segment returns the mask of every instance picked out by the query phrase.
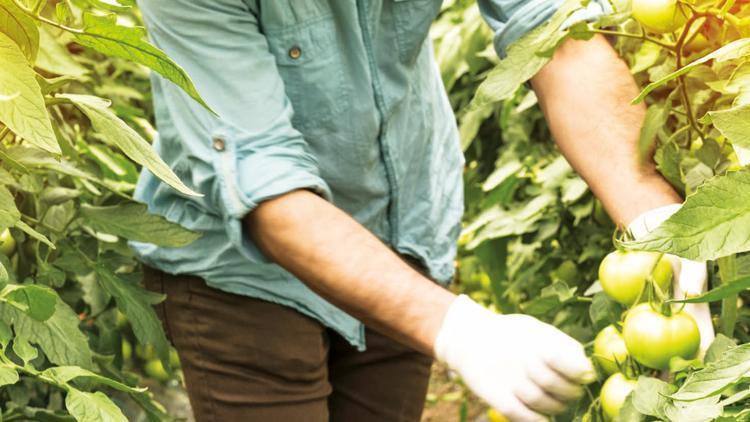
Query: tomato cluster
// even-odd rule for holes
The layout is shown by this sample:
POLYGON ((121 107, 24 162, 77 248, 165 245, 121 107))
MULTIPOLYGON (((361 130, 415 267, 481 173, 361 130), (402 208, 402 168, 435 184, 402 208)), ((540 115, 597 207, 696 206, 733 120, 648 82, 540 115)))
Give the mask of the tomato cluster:
POLYGON ((630 307, 625 313, 624 321, 608 326, 599 332, 594 341, 593 356, 603 374, 609 377, 602 386, 600 400, 603 415, 608 421, 616 418, 626 399, 636 386, 635 376, 646 368, 653 370, 668 370, 673 358, 691 359, 696 358, 701 338, 694 318, 677 307, 664 303, 669 296, 673 275, 671 261, 659 253, 636 251, 615 251, 606 256, 599 267, 599 281, 605 294, 613 300, 630 307))

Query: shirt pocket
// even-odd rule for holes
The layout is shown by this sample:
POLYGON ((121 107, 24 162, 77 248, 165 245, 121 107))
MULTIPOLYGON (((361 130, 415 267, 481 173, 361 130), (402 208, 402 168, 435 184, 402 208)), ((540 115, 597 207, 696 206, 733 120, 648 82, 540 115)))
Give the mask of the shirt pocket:
POLYGON ((399 57, 401 61, 412 65, 416 60, 429 33, 430 26, 440 11, 442 0, 393 0, 393 10, 396 39, 399 57))
POLYGON ((343 65, 334 22, 331 16, 327 16, 292 25, 265 30, 270 50, 275 57, 279 72, 284 82, 286 95, 290 100, 294 109, 293 126, 303 132, 310 129, 333 128, 337 126, 335 120, 338 115, 347 110, 350 97, 348 88, 344 84, 343 65))

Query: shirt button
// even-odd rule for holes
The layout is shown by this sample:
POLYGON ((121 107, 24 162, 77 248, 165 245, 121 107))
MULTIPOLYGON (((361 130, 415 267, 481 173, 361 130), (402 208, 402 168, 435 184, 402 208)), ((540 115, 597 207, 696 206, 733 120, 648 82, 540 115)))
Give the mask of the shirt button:
POLYGON ((216 151, 220 151, 220 152, 225 150, 225 140, 220 136, 217 136, 213 137, 212 142, 213 147, 216 151))
POLYGON ((300 57, 302 52, 300 47, 298 46, 294 46, 289 49, 288 53, 289 57, 296 60, 300 57))

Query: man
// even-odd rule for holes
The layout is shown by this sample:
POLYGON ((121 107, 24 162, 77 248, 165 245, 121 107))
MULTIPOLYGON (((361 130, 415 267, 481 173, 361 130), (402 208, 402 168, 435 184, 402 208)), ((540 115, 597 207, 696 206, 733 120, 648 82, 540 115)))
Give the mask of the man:
MULTIPOLYGON (((153 41, 186 69, 216 114, 206 111, 165 80, 154 78, 154 101, 160 137, 156 147, 182 180, 205 196, 188 199, 143 172, 136 195, 154 211, 205 235, 187 248, 169 249, 136 243, 137 253, 148 266, 147 285, 169 295, 161 310, 167 331, 179 352, 197 421, 417 421, 421 413, 433 356, 449 364, 480 397, 514 421, 535 421, 564 410, 565 403, 580 396, 595 374, 580 344, 553 327, 523 315, 497 315, 437 285, 451 280, 462 209, 462 159, 454 118, 427 39, 429 27, 441 7, 440 0, 140 0, 140 6, 153 41)), ((638 167, 636 145, 644 108, 628 104, 638 91, 627 69, 602 37, 586 42, 567 41, 532 82, 559 147, 617 221, 645 227, 654 219, 663 219, 663 206, 680 202, 680 198, 651 166, 638 167)), ((558 6, 558 1, 480 0, 482 12, 495 31, 498 50, 548 19, 558 6)))

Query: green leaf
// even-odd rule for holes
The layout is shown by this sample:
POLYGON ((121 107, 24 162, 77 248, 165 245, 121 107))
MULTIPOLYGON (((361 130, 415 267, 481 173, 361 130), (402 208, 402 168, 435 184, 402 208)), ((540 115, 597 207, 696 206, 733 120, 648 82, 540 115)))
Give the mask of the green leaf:
POLYGON ((698 66, 712 60, 716 62, 720 62, 737 59, 750 55, 750 38, 744 38, 732 42, 694 61, 671 73, 647 85, 637 97, 631 102, 636 103, 641 102, 651 91, 689 72, 698 66))
POLYGON ((750 275, 736 280, 728 282, 701 295, 681 300, 675 299, 670 300, 670 302, 683 303, 705 303, 719 301, 721 300, 737 294, 749 288, 750 288, 750 275))
POLYGON ((100 16, 85 12, 83 16, 84 30, 75 34, 77 41, 81 44, 96 50, 104 54, 125 59, 147 66, 180 87, 190 96, 207 109, 211 110, 198 93, 193 83, 184 70, 163 52, 145 40, 145 30, 140 27, 125 27, 117 24, 117 15, 111 14, 100 16))
POLYGON ((109 102, 98 97, 82 95, 66 94, 58 96, 68 99, 78 107, 90 120, 95 130, 108 142, 120 148, 131 159, 149 169, 152 173, 163 181, 182 193, 193 196, 202 196, 186 186, 182 182, 152 148, 150 144, 145 140, 134 130, 114 114, 109 108, 109 102))
POLYGON ((31 144, 52 153, 59 154, 61 151, 56 139, 39 85, 34 72, 23 53, 15 42, 5 34, 0 33, 0 56, 4 62, 0 70, 0 95, 13 97, 5 101, 0 101, 0 121, 15 133, 31 144))
POLYGON ((85 335, 80 331, 78 317, 69 306, 58 297, 55 306, 55 312, 50 318, 43 322, 37 321, 26 314, 12 306, 0 304, 0 319, 13 326, 17 335, 27 338, 31 342, 39 345, 51 363, 59 365, 74 365, 86 368, 92 367, 92 353, 85 335))
MULTIPOLYGON (((736 147, 746 149, 750 149, 750 103, 725 110, 709 112, 708 114, 713 122, 714 127, 718 130, 736 147)), ((745 165, 750 164, 742 160, 740 164, 745 165)))
MULTIPOLYGON (((82 78, 89 72, 85 67, 75 60, 74 56, 70 54, 66 48, 59 40, 60 37, 53 34, 46 27, 42 27, 40 32, 41 46, 36 62, 36 67, 56 75, 64 75, 76 78, 82 78)), ((59 5, 64 3, 57 3, 59 5)))
POLYGON ((19 381, 19 376, 16 370, 12 368, 8 367, 0 366, 0 387, 14 384, 19 381))
POLYGON ((3 230, 14 225, 20 220, 21 215, 15 204, 15 199, 8 189, 1 185, 0 186, 0 229, 3 230))
POLYGON ((81 391, 71 387, 69 387, 65 402, 66 407, 70 414, 79 422, 127 422, 127 419, 119 408, 105 395, 101 392, 90 393, 81 391))
POLYGON ((51 378, 61 384, 65 384, 74 379, 81 378, 93 381, 99 384, 106 385, 120 391, 131 393, 139 393, 147 390, 144 388, 138 388, 132 387, 82 368, 77 366, 61 366, 49 368, 42 372, 42 375, 51 378))
POLYGON ((28 339, 18 334, 14 339, 13 344, 13 351, 18 357, 22 359, 25 365, 38 357, 38 350, 29 343, 28 339))
POLYGON ((732 348, 736 347, 736 342, 732 339, 720 333, 719 333, 711 344, 706 352, 704 359, 705 363, 710 363, 720 359, 726 351, 732 348))
POLYGON ((696 192, 688 197, 681 209, 648 235, 640 240, 622 243, 626 248, 664 252, 699 261, 711 260, 724 256, 750 250, 750 200, 750 173, 743 171, 729 173, 725 176, 716 176, 700 186, 696 192))
POLYGON ((658 132, 664 125, 669 117, 668 110, 663 106, 654 104, 649 107, 642 127, 640 133, 638 145, 639 161, 643 163, 649 158, 653 146, 656 141, 658 132))
POLYGON ((57 294, 51 289, 37 285, 7 285, 0 293, 0 300, 9 304, 24 312, 37 321, 45 321, 54 315, 57 298, 57 294))
POLYGON ((536 28, 509 46, 506 57, 492 70, 478 88, 471 104, 472 109, 511 98, 522 84, 533 77, 545 64, 551 60, 551 52, 566 35, 566 31, 560 29, 568 17, 573 11, 581 6, 580 0, 567 0, 558 10, 547 23, 536 28))
POLYGON ((11 0, 0 0, 0 32, 2 32, 14 41, 20 48, 30 63, 34 63, 39 49, 39 30, 34 20, 21 9, 11 0))
POLYGON ((729 349, 717 360, 708 364, 705 368, 690 374, 678 391, 671 396, 674 400, 687 401, 692 401, 701 399, 718 394, 744 377, 750 370, 750 344, 745 344, 729 349))
POLYGON ((641 414, 657 417, 661 419, 666 419, 665 410, 669 402, 668 396, 676 391, 676 387, 658 379, 642 376, 638 378, 637 385, 633 394, 633 405, 641 414))
POLYGON ((163 217, 149 213, 145 205, 137 203, 122 203, 114 206, 98 207, 86 204, 81 205, 81 214, 86 219, 86 223, 98 231, 116 235, 131 240, 159 245, 165 247, 181 247, 189 244, 201 237, 200 233, 190 231, 175 223, 170 222, 163 217))
POLYGON ((33 238, 38 240, 44 243, 52 249, 56 249, 55 245, 45 236, 34 229, 21 220, 15 222, 15 226, 33 238))
POLYGON ((161 324, 152 306, 154 304, 162 301, 165 296, 147 291, 137 284, 123 280, 106 268, 97 264, 94 269, 97 275, 99 282, 108 293, 113 296, 119 309, 124 313, 130 322, 136 337, 141 344, 153 346, 166 368, 169 364, 169 345, 161 324))

